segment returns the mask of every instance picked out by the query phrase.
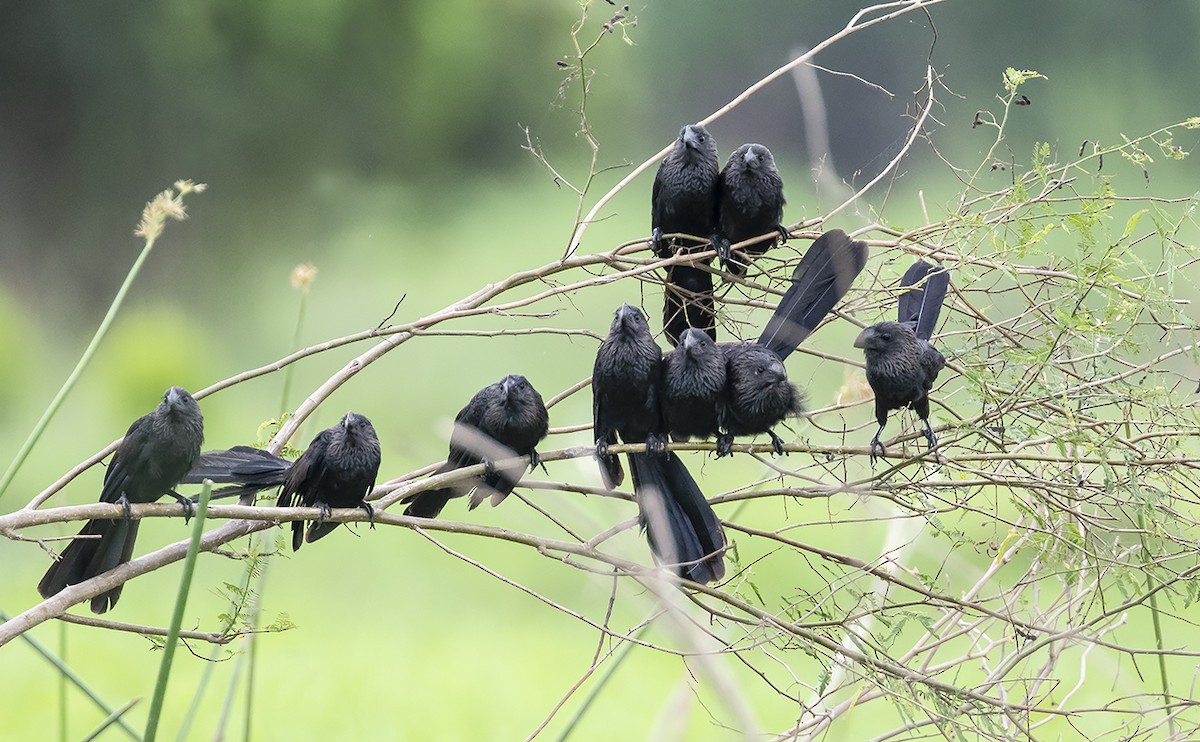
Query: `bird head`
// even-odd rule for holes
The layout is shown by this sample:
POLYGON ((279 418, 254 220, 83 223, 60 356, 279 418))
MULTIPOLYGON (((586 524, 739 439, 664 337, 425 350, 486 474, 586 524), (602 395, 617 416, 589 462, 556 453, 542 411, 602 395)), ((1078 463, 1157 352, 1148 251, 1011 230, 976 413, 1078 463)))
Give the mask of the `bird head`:
POLYGON ((763 145, 755 143, 748 143, 740 146, 730 157, 729 166, 733 168, 748 171, 772 171, 775 167, 773 157, 768 148, 763 145))
POLYGON ((363 415, 353 412, 347 412, 343 417, 338 426, 345 435, 356 436, 374 432, 371 422, 363 415))
POLYGON ((164 392, 163 399, 163 403, 169 412, 178 413, 196 406, 196 402, 187 390, 178 386, 172 386, 164 392))
POLYGON ((682 128, 678 137, 675 149, 682 152, 685 157, 692 158, 713 159, 715 168, 715 162, 717 151, 715 142, 704 126, 699 124, 691 124, 682 128))
POLYGON ((510 403, 528 398, 532 387, 524 376, 516 374, 511 374, 506 376, 499 382, 506 401, 510 403))
POLYGON ((693 356, 702 353, 707 349, 715 345, 711 337, 705 331, 695 328, 689 328, 684 331, 680 337, 679 347, 683 348, 685 353, 693 356))
POLYGON ((854 347, 861 349, 868 353, 875 352, 886 352, 915 342, 915 335, 911 327, 898 322, 889 321, 875 324, 864 329, 857 337, 854 342, 854 347))
POLYGON ((625 303, 615 311, 613 321, 610 329, 610 333, 638 333, 644 330, 648 332, 648 322, 641 310, 634 306, 625 303))

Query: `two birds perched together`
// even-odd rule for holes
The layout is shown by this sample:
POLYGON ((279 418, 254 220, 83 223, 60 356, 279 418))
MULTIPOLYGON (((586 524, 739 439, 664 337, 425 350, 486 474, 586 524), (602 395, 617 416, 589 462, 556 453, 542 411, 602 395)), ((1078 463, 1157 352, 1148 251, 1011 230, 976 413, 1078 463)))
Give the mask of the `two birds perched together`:
MULTIPOLYGON (((771 152, 762 144, 749 143, 739 146, 720 170, 716 141, 701 124, 685 125, 657 171, 652 192, 652 251, 661 258, 715 249, 723 268, 733 275, 743 275, 752 259, 766 252, 780 238, 786 241, 790 233, 781 224, 784 203, 783 186, 771 152), (735 251, 732 245, 761 238, 735 251)), ((716 340, 713 272, 690 263, 677 263, 668 267, 663 325, 667 338, 675 346, 687 328, 699 328, 716 340)))
MULTIPOLYGON (((802 410, 802 394, 788 381, 783 361, 813 331, 845 293, 867 262, 867 246, 836 229, 819 236, 794 271, 791 283, 757 341, 716 344, 712 272, 683 262, 669 265, 663 327, 675 348, 664 357, 641 311, 627 304, 619 308, 595 359, 592 384, 596 453, 606 487, 617 487, 624 481, 620 461, 606 449, 618 441, 645 444, 645 450, 628 455, 641 521, 656 558, 684 578, 704 583, 723 579, 725 540, 719 520, 687 469, 666 442, 716 436, 718 458, 731 454, 733 437, 768 433, 777 454, 784 451, 773 426, 802 410)), ((292 522, 293 550, 328 535, 339 523, 326 521, 330 508, 362 507, 373 524, 374 511, 365 498, 375 486, 380 464, 380 443, 371 422, 359 413, 347 413, 337 425, 320 432, 294 463, 247 445, 201 454, 203 420, 198 404, 185 389, 172 386, 156 409, 132 423, 106 471, 100 501, 123 505, 125 518, 89 520, 43 576, 37 590, 46 598, 131 560, 139 523, 129 517, 129 505, 172 496, 190 510, 192 501, 173 492, 176 484, 209 481, 233 485, 217 494, 242 496, 278 486, 278 506, 317 506, 321 515, 314 523, 292 522)), ((704 249, 690 237, 708 238, 729 274, 741 275, 751 259, 789 235, 782 225, 783 187, 769 150, 758 144, 742 145, 718 173, 715 144, 701 125, 686 126, 656 176, 652 197, 652 248, 659 257, 704 249)), ((409 495, 405 515, 435 518, 452 497, 471 495, 471 510, 489 496, 496 505, 517 485, 526 465, 497 469, 493 462, 528 455, 530 469, 540 464, 536 446, 548 434, 548 413, 541 396, 523 376, 510 375, 479 391, 456 416, 447 461, 435 474, 483 463, 485 472, 449 486, 409 495)), ((923 422, 931 450, 937 441, 929 421, 928 393, 945 360, 930 342, 948 286, 948 272, 919 261, 903 275, 898 320, 866 327, 854 343, 864 351, 879 427, 870 444, 871 459, 887 453, 880 439, 890 409, 913 408, 923 422)), ((92 612, 104 613, 118 602, 122 585, 91 598, 92 612)))

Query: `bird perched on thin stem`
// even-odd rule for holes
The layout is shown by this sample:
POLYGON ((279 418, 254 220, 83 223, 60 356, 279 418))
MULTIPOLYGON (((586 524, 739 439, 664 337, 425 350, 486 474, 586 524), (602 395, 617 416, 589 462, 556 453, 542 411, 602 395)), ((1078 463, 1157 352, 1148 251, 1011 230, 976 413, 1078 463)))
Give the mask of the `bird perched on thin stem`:
POLYGON ((664 356, 662 378, 662 407, 666 429, 674 440, 702 439, 717 434, 720 426, 718 411, 723 409, 726 390, 726 359, 721 349, 709 336, 699 329, 691 328, 683 332, 678 346, 664 356))
POLYGON ((929 420, 929 393, 938 374, 945 365, 944 356, 930 343, 949 286, 949 271, 918 260, 902 277, 901 286, 910 288, 901 295, 898 302, 898 322, 886 321, 865 328, 854 341, 854 347, 862 349, 865 355, 867 380, 875 394, 875 414, 879 427, 870 444, 872 463, 879 456, 886 455, 886 449, 880 440, 890 410, 908 407, 915 411, 924 424, 924 434, 931 450, 937 447, 937 439, 929 420))
POLYGON ((372 424, 365 416, 350 411, 334 426, 319 433, 304 452, 286 471, 277 503, 278 507, 304 506, 320 508, 320 518, 310 524, 305 534, 303 521, 292 522, 293 550, 298 550, 303 542, 314 542, 335 529, 340 523, 325 521, 332 507, 365 509, 373 528, 374 510, 364 498, 374 487, 381 461, 380 443, 372 424))
POLYGON ((482 463, 488 464, 488 471, 482 476, 439 489, 419 492, 404 499, 409 505, 404 514, 419 517, 436 517, 451 498, 471 493, 470 509, 474 509, 490 495, 493 506, 499 504, 514 488, 525 469, 525 465, 496 469, 492 462, 523 456, 530 456, 529 469, 536 468, 541 462, 535 447, 548 433, 548 412, 541 396, 525 377, 520 375, 507 375, 503 379, 480 390, 456 416, 446 463, 434 473, 439 474, 482 463))
MULTIPOLYGON (((682 128, 672 148, 658 168, 652 190, 652 226, 651 247, 656 257, 667 258, 679 253, 695 252, 719 245, 717 230, 717 184, 720 168, 715 140, 701 124, 693 124, 682 128), (666 238, 670 234, 689 235, 698 239, 666 238)), ((713 282, 711 273, 693 265, 679 264, 668 268, 664 302, 664 328, 669 339, 674 345, 685 328, 694 327, 702 329, 715 339, 715 319, 712 296, 713 282)))
POLYGON ((784 205, 783 184, 770 151, 762 144, 748 143, 740 146, 730 157, 720 173, 718 183, 718 231, 720 239, 717 245, 717 253, 725 269, 735 275, 743 275, 751 261, 778 243, 776 237, 747 246, 735 252, 731 250, 731 245, 774 232, 786 242, 790 234, 781 223, 784 205))
POLYGON ((619 439, 626 443, 645 443, 645 450, 627 455, 641 522, 657 560, 673 566, 678 576, 705 583, 722 579, 725 571, 723 556, 726 544, 722 526, 704 496, 678 456, 667 449, 661 406, 661 351, 651 335, 645 316, 636 308, 626 304, 616 311, 610 331, 597 352, 592 379, 596 451, 605 485, 611 489, 623 481, 623 472, 618 458, 607 451, 619 439))
POLYGON ((756 343, 721 344, 727 364, 727 385, 718 419, 725 430, 717 439, 717 457, 730 454, 734 436, 768 433, 777 454, 783 454, 783 442, 773 430, 774 425, 801 411, 804 397, 789 381, 783 361, 810 335, 848 290, 865 265, 868 254, 867 243, 850 239, 844 231, 834 229, 822 234, 811 246, 794 271, 791 283, 756 343))
MULTIPOLYGON (((171 495, 185 506, 185 517, 191 515, 191 501, 172 491, 198 458, 203 438, 203 418, 197 403, 185 389, 176 386, 168 389, 156 409, 132 423, 118 447, 105 473, 100 501, 122 505, 125 515, 123 519, 95 519, 87 522, 76 539, 71 541, 38 584, 39 593, 46 599, 70 586, 104 573, 131 559, 140 522, 129 518, 131 504, 155 502, 164 495, 171 495)), ((89 608, 99 615, 116 605, 123 587, 119 585, 91 599, 89 608)))

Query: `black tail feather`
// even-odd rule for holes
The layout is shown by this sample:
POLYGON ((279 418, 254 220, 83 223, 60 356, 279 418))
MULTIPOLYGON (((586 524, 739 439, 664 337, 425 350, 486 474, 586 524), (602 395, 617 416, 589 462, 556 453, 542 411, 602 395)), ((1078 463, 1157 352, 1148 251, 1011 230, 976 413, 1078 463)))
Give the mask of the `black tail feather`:
POLYGON ((943 267, 933 265, 919 260, 906 271, 901 280, 901 286, 914 287, 900 295, 898 302, 898 318, 900 322, 913 325, 917 338, 927 341, 931 339, 936 328, 941 309, 948 290, 950 272, 943 267))
POLYGON ((403 514, 412 517, 436 518, 448 502, 458 493, 452 487, 423 491, 405 500, 409 503, 403 514))
POLYGON ((682 462, 673 451, 664 458, 639 453, 628 456, 642 523, 656 559, 667 564, 678 565, 676 572, 680 576, 703 584, 722 580, 726 572, 723 557, 726 543, 721 524, 696 483, 682 462))
POLYGON ((843 231, 835 229, 825 232, 811 246, 793 273, 792 284, 781 299, 775 312, 767 323, 758 341, 784 359, 811 334, 826 315, 846 293, 864 267, 868 256, 868 249, 865 242, 853 240, 843 231))
POLYGON ((202 453, 196 463, 185 477, 180 482, 184 484, 198 484, 207 479, 219 484, 233 483, 257 486, 261 489, 281 484, 292 462, 261 449, 239 445, 226 450, 216 450, 202 453))
MULTIPOLYGON (((110 570, 130 560, 136 539, 139 521, 101 519, 88 521, 80 532, 79 536, 91 536, 99 538, 78 538, 70 542, 62 552, 58 559, 47 571, 37 586, 42 598, 48 598, 60 592, 68 586, 78 584, 110 570)), ((115 605, 122 591, 122 584, 92 598, 89 605, 93 613, 102 614, 115 605)))
POLYGON ((679 338, 686 329, 695 328, 702 330, 712 338, 716 339, 716 319, 713 295, 714 285, 712 273, 690 265, 681 264, 669 267, 667 271, 667 284, 665 290, 663 324, 666 335, 673 346, 678 344, 679 338))

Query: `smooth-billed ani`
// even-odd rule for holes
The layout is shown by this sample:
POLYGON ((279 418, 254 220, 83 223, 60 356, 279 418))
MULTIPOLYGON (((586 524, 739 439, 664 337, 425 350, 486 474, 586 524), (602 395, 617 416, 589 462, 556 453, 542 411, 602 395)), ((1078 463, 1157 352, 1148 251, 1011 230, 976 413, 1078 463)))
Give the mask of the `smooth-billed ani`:
POLYGON ((381 462, 380 444, 373 426, 365 416, 350 411, 334 426, 319 433, 304 452, 287 470, 277 503, 278 507, 304 506, 320 508, 320 518, 310 524, 306 535, 303 521, 292 522, 293 550, 298 550, 304 541, 311 542, 318 540, 336 528, 340 523, 325 521, 331 508, 360 508, 366 511, 373 524, 374 510, 364 498, 373 489, 381 462))
POLYGON ((404 514, 419 517, 436 517, 451 498, 471 494, 470 509, 474 509, 489 495, 496 506, 514 489, 525 469, 524 465, 498 470, 491 463, 520 456, 530 456, 529 468, 534 469, 540 461, 535 447, 548 433, 548 412, 541 396, 522 375, 507 375, 503 379, 480 390, 456 416, 451 436, 447 462, 434 473, 439 474, 482 463, 489 464, 488 471, 481 477, 472 478, 448 487, 418 493, 405 499, 409 504, 404 514))
MULTIPOLYGON (((659 166, 652 189, 652 251, 660 258, 703 250, 710 244, 715 248, 719 243, 717 228, 717 182, 720 171, 716 142, 701 124, 684 126, 671 150, 659 166), (671 233, 695 236, 699 241, 665 237, 671 233)), ((680 264, 668 267, 664 297, 664 328, 671 343, 676 344, 681 333, 690 326, 702 329, 715 339, 715 321, 712 274, 694 265, 680 264)))
POLYGON ((645 315, 634 306, 624 305, 616 311, 610 331, 597 352, 592 379, 596 452, 606 488, 616 487, 624 480, 619 458, 608 453, 608 446, 620 440, 626 443, 646 443, 646 450, 628 455, 640 517, 657 560, 675 567, 677 575, 700 582, 711 582, 723 578, 725 538, 719 521, 680 458, 666 448, 661 402, 662 352, 651 336, 645 315))
POLYGON ((902 277, 900 286, 911 287, 899 297, 897 322, 885 321, 865 328, 854 341, 854 347, 862 349, 865 355, 867 380, 875 394, 875 414, 879 427, 870 444, 872 463, 879 456, 886 455, 886 449, 880 440, 890 410, 908 407, 915 411, 924 424, 924 433, 930 449, 936 448, 937 439, 929 420, 929 392, 939 372, 945 365, 945 358, 930 342, 949 286, 949 271, 918 260, 902 277))
POLYGON ((718 183, 718 231, 720 239, 716 247, 723 267, 733 275, 743 275, 752 260, 777 244, 777 237, 787 241, 789 233, 781 223, 785 201, 782 182, 770 151, 762 144, 748 143, 740 146, 730 157, 720 173, 718 183), (731 250, 731 245, 776 231, 776 237, 750 245, 735 252, 731 250))
POLYGON ((725 431, 717 440, 717 456, 730 454, 734 436, 768 433, 777 454, 782 454, 782 441, 772 429, 775 424, 801 411, 803 399, 798 389, 788 381, 783 361, 812 333, 828 313, 848 290, 865 265, 868 253, 867 243, 852 240, 842 230, 830 230, 819 237, 808 250, 793 273, 792 282, 756 343, 726 344, 721 346, 727 362, 727 384, 723 409, 718 410, 719 420, 725 431))
MULTIPOLYGON (((129 518, 129 504, 154 502, 164 495, 170 495, 184 504, 190 516, 191 502, 174 492, 173 488, 189 470, 198 457, 203 439, 203 418, 197 403, 186 390, 178 386, 169 388, 156 409, 132 423, 118 447, 105 473, 100 501, 121 504, 125 511, 125 519, 99 519, 86 522, 77 539, 71 541, 38 584, 39 593, 45 598, 112 569, 130 560, 134 548, 139 522, 129 518)), ((119 599, 123 585, 91 598, 90 609, 100 615, 114 606, 119 599)))
POLYGON ((718 410, 723 408, 723 396, 726 391, 726 359, 721 349, 708 335, 697 329, 688 329, 683 333, 678 346, 663 357, 662 408, 667 431, 674 440, 702 439, 719 433, 718 410))
MULTIPOLYGON (((652 191, 652 235, 651 246, 655 255, 661 258, 672 256, 676 251, 664 235, 679 233, 710 241, 716 246, 716 192, 719 170, 718 150, 715 141, 702 124, 683 126, 671 150, 659 165, 652 191)), ((688 241, 685 245, 676 240, 674 248, 689 250, 705 244, 688 241)))

